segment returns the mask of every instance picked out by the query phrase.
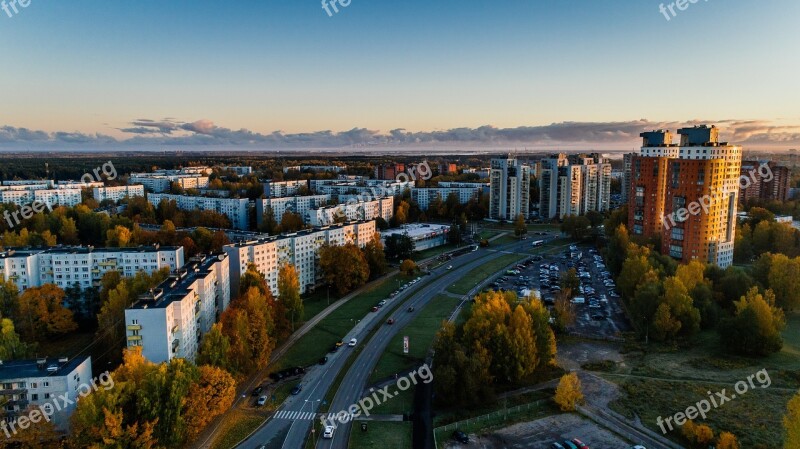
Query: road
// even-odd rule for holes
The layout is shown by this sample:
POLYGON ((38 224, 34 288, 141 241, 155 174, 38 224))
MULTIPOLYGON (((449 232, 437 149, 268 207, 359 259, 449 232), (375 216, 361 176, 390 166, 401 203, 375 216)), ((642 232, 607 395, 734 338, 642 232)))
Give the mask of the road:
MULTIPOLYGON (((358 399, 369 375, 391 337, 400 329, 409 323, 432 298, 463 277, 472 270, 490 261, 510 252, 529 248, 529 241, 522 241, 494 249, 482 249, 459 257, 450 262, 454 268, 448 271, 445 266, 432 271, 432 275, 423 277, 422 281, 407 289, 388 302, 379 312, 369 314, 356 325, 342 340, 346 342, 356 337, 360 344, 367 344, 358 357, 345 378, 329 410, 333 412, 345 409, 358 399), (368 343, 362 341, 375 325, 385 322, 391 309, 399 303, 403 303, 398 309, 395 326, 382 325, 368 343), (416 308, 415 313, 407 313, 406 309, 412 305, 416 308)), ((322 401, 328 391, 332 386, 338 374, 344 367, 352 349, 346 345, 329 356, 328 364, 311 367, 303 378, 301 393, 288 398, 269 420, 237 447, 241 449, 257 449, 262 443, 271 448, 301 449, 312 428, 322 401)), ((332 441, 336 443, 342 441, 343 447, 347 447, 347 441, 343 439, 340 425, 332 441)))

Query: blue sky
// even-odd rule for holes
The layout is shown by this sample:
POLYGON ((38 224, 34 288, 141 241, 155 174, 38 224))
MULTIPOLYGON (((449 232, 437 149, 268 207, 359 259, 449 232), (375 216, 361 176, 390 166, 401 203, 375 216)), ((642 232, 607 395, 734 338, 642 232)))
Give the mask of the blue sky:
POLYGON ((795 145, 800 139, 799 33, 800 1, 701 0, 668 21, 659 11, 660 0, 512 0, 508 1, 436 0, 355 0, 330 18, 318 0, 193 1, 30 0, 31 4, 10 18, 0 9, 0 105, 0 143, 12 146, 44 141, 110 144, 135 137, 132 143, 169 140, 236 145, 246 140, 266 142, 278 130, 282 136, 310 133, 313 144, 339 144, 338 133, 352 131, 343 142, 384 135, 396 129, 425 133, 466 127, 473 135, 485 124, 502 129, 534 126, 541 134, 519 137, 532 143, 553 138, 551 124, 583 141, 621 129, 620 143, 630 138, 628 127, 715 120, 733 130, 731 136, 756 144, 795 145))

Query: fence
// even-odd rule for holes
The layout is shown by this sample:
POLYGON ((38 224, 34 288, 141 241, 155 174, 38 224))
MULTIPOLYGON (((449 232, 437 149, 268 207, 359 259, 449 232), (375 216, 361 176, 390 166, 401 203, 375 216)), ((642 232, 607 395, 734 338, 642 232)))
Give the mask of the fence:
POLYGON ((448 438, 448 433, 457 429, 469 433, 470 430, 476 431, 504 423, 509 417, 518 413, 538 408, 550 401, 543 399, 537 401, 508 408, 501 409, 488 414, 448 424, 434 429, 434 440, 436 449, 438 449, 438 442, 441 433, 444 439, 448 438))

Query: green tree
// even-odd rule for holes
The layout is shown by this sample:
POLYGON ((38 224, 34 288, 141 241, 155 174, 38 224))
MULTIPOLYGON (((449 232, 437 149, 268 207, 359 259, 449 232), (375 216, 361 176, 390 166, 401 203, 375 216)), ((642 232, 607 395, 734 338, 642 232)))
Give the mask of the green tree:
POLYGON ((230 343, 228 338, 224 335, 221 323, 215 323, 209 331, 204 335, 200 346, 198 350, 197 363, 200 365, 207 365, 219 367, 224 369, 228 369, 228 356, 230 349, 230 343))
POLYGON ((783 419, 783 425, 786 437, 784 445, 784 449, 791 449, 800 447, 800 393, 798 393, 790 400, 787 406, 787 412, 783 419))
POLYGON ((304 306, 300 293, 300 287, 298 274, 296 268, 290 264, 286 263, 281 266, 278 276, 278 283, 279 299, 286 311, 288 318, 291 322, 293 332, 295 322, 303 320, 304 306))
POLYGON ((722 320, 719 327, 719 332, 723 342, 730 351, 745 355, 765 356, 780 351, 783 345, 782 332, 785 327, 786 323, 783 311, 775 306, 775 295, 770 289, 761 294, 755 286, 743 297, 735 303, 735 315, 722 320))

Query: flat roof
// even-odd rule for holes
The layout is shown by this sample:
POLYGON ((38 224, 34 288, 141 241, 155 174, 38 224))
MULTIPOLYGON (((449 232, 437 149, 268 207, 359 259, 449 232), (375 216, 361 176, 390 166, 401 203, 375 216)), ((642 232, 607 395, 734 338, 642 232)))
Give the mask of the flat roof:
POLYGON ((446 225, 432 224, 417 223, 413 224, 408 224, 401 227, 380 232, 383 237, 396 234, 407 235, 412 238, 425 236, 431 233, 449 232, 450 226, 446 225))
POLYGON ((37 359, 27 360, 3 361, 0 364, 0 381, 6 380, 35 377, 53 377, 66 376, 91 357, 89 356, 83 356, 85 357, 71 358, 65 363, 60 363, 58 358, 41 358, 45 361, 43 365, 39 364, 37 359), (57 366, 58 369, 51 372, 46 369, 52 366, 57 366))
POLYGON ((211 267, 217 262, 224 259, 228 256, 224 253, 200 258, 194 258, 176 273, 171 275, 154 289, 152 294, 148 293, 139 296, 137 300, 129 309, 138 309, 161 308, 167 307, 174 301, 182 300, 191 290, 189 287, 195 280, 203 278, 207 276, 211 273, 211 267))

